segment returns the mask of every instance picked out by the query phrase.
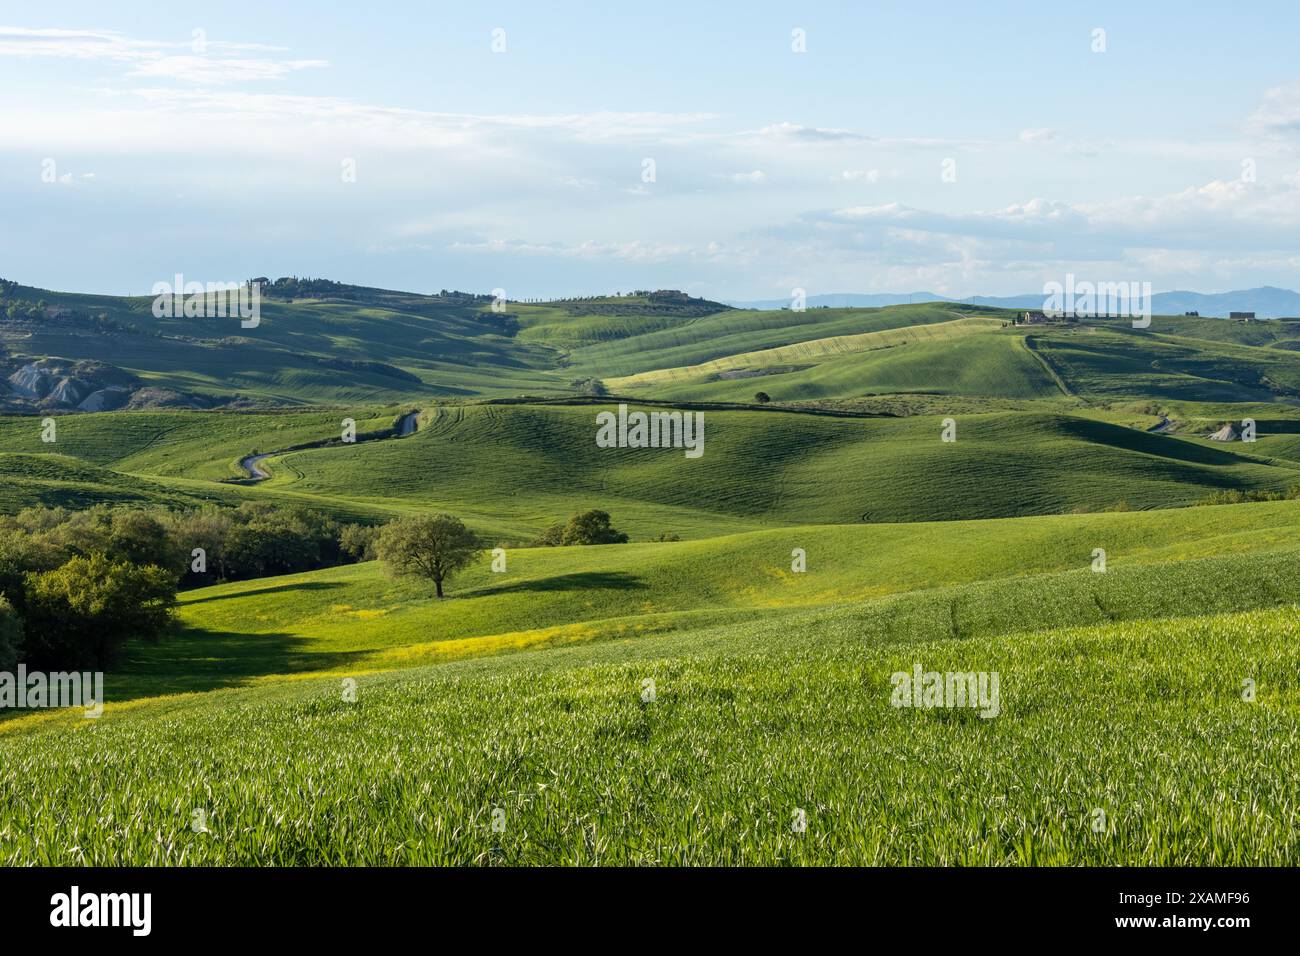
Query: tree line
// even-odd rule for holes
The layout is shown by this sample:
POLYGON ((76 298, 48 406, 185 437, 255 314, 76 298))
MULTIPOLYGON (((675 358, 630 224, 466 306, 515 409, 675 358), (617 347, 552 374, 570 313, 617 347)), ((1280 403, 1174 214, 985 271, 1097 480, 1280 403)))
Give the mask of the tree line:
MULTIPOLYGON (((381 527, 341 522, 310 509, 247 501, 236 508, 209 506, 181 512, 159 507, 97 505, 79 512, 63 508, 28 508, 12 516, 0 516, 0 671, 10 670, 19 659, 33 670, 101 670, 113 665, 127 639, 158 639, 171 625, 178 590, 215 583, 305 571, 378 558, 393 576, 412 576, 432 582, 437 598, 443 598, 446 579, 473 561, 486 547, 457 517, 447 514, 420 514, 398 518, 381 527)), ((629 536, 613 527, 608 512, 590 509, 547 528, 532 546, 564 546, 625 543, 629 536)))
POLYGON ((12 516, 0 516, 0 671, 20 658, 34 669, 103 669, 114 662, 123 643, 130 637, 156 638, 169 626, 178 589, 213 583, 304 571, 371 558, 378 528, 342 523, 311 510, 249 502, 235 508, 206 507, 189 511, 173 511, 160 507, 98 505, 78 512, 62 508, 28 508, 12 516))

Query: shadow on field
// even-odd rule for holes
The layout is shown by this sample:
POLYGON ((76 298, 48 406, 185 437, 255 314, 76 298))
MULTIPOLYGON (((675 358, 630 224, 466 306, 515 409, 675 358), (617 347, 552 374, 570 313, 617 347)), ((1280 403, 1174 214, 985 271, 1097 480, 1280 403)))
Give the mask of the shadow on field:
MULTIPOLYGON (((251 633, 181 626, 155 643, 133 643, 127 647, 122 663, 105 676, 105 696, 110 703, 163 695, 217 690, 245 686, 258 677, 348 668, 373 656, 374 648, 355 651, 308 651, 306 638, 289 632, 251 633)), ((485 596, 518 592, 551 592, 597 590, 645 590, 649 586, 631 573, 591 571, 567 574, 458 592, 454 597, 485 596)), ((232 594, 203 597, 189 603, 224 600, 232 597, 301 591, 316 591, 346 586, 339 583, 313 581, 272 585, 232 594)))
POLYGON ((1234 450, 1213 448, 1197 444, 1179 437, 1140 431, 1104 422, 1075 419, 1063 423, 1062 430, 1088 442, 1189 463, 1217 466, 1230 466, 1244 461, 1234 450))
POLYGON ((1300 434, 1300 419, 1269 419, 1255 418, 1258 437, 1280 434, 1300 434))
POLYGON ((637 590, 649 588, 638 577, 627 572, 577 572, 498 586, 487 586, 468 593, 478 596, 519 592, 544 592, 597 589, 637 590))
POLYGON ((334 582, 301 582, 299 583, 283 584, 219 595, 215 595, 181 602, 188 605, 238 598, 247 596, 298 591, 317 591, 344 587, 344 583, 334 582))
POLYGON ((362 651, 333 652, 305 651, 303 637, 287 633, 245 633, 181 627, 156 643, 130 645, 121 664, 105 675, 105 697, 110 702, 177 693, 198 692, 245 686, 251 679, 266 675, 287 674, 347 667, 369 653, 362 651))

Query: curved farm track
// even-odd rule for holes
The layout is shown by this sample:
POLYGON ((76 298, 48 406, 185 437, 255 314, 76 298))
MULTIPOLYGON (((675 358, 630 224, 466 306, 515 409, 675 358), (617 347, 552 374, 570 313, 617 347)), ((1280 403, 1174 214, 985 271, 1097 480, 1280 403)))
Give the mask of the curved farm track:
MULTIPOLYGON (((241 483, 250 484, 257 483, 270 478, 271 474, 262 467, 261 463, 268 458, 293 452, 337 445, 339 439, 324 439, 319 441, 271 452, 250 455, 240 459, 239 464, 248 474, 248 478, 240 479, 241 483)), ((367 440, 382 440, 405 437, 415 433, 419 427, 420 409, 401 415, 395 424, 390 434, 367 440)))

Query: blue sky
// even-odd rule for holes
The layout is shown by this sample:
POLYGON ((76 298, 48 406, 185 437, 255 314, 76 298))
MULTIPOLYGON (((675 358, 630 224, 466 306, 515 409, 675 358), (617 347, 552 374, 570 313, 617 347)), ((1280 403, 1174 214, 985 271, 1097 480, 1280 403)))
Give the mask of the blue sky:
POLYGON ((1183 4, 902 3, 429 4, 374 1, 368 4, 218 3, 9 5, 0 18, 0 276, 59 290, 141 293, 178 272, 202 282, 294 273, 423 292, 448 287, 534 298, 666 286, 731 300, 825 293, 929 290, 949 295, 1033 293, 1069 272, 1094 281, 1150 281, 1156 290, 1300 284, 1300 65, 1293 54, 1300 18, 1293 4, 1265 2, 1190 10, 1183 4))

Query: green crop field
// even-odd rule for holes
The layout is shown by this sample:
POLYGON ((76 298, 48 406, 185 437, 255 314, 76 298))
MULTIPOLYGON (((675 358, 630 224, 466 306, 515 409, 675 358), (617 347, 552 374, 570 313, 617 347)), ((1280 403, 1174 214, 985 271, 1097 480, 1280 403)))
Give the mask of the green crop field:
MULTIPOLYGON (((129 405, 93 413, 12 390, 0 418, 0 513, 109 504, 174 510, 259 504, 371 524, 448 511, 476 533, 482 551, 448 579, 446 598, 376 559, 182 589, 173 622, 157 640, 131 639, 106 674, 104 716, 88 721, 75 709, 0 710, 0 862, 7 864, 448 864, 1295 865, 1300 853, 1300 359, 1297 324, 1157 316, 1145 331, 1116 320, 1014 326, 1016 312, 940 302, 872 309, 747 310, 668 292, 525 303, 332 286, 323 294, 270 296, 255 330, 230 320, 154 318, 148 300, 18 289, 76 315, 33 325, 0 318, 7 367, 80 363, 76 375, 133 381, 129 405), (598 446, 597 415, 618 409, 701 414, 704 450, 598 446), (997 706, 896 706, 893 682, 914 670, 997 676, 997 706), (535 541, 548 527, 589 509, 605 510, 628 543, 543 547, 535 541), (1255 441, 1210 441, 1210 434, 1250 419, 1255 441), (1206 505, 1224 494, 1278 500, 1206 505)), ((0 581, 22 581, 7 565, 19 548, 0 548, 0 581)))
MULTIPOLYGON (((667 370, 663 379, 639 377, 613 381, 612 386, 632 394, 646 393, 646 382, 654 396, 677 400, 749 402, 760 389, 777 402, 800 402, 886 394, 893 395, 922 394, 1059 401, 1067 397, 1054 378, 1024 345, 1024 338, 1013 332, 991 336, 982 320, 955 320, 951 323, 924 326, 914 334, 910 329, 870 334, 898 342, 871 350, 869 354, 833 354, 802 365, 797 359, 776 365, 759 365, 754 359, 767 353, 750 353, 735 358, 749 362, 729 372, 700 375, 687 378, 677 377, 682 370, 667 370), (962 321, 982 323, 952 328, 962 321)), ((783 354, 803 347, 792 346, 770 351, 783 354)))
POLYGON ((681 629, 721 617, 749 620, 792 609, 859 602, 953 585, 982 584, 961 599, 964 604, 991 594, 1009 606, 1020 581, 1044 591, 1048 573, 1061 606, 1023 607, 1020 615, 1047 614, 1054 623, 1175 611, 1194 588, 1198 606, 1241 608, 1278 601, 1300 582, 1271 579, 1276 571, 1288 576, 1292 557, 1277 565, 1271 551, 1300 541, 1300 503, 1258 504, 1242 515, 1227 507, 1210 508, 1211 516, 1234 516, 1231 527, 1219 527, 1182 511, 857 527, 803 526, 684 542, 586 548, 508 549, 507 571, 492 572, 486 559, 463 574, 454 601, 437 601, 418 583, 390 580, 376 562, 201 589, 182 595, 180 620, 185 629, 171 642, 139 646, 122 668, 118 694, 124 697, 239 684, 247 680, 344 668, 375 670, 532 647, 588 642, 681 629), (1110 567, 1106 575, 1083 574, 1098 547, 1106 551, 1110 567), (802 548, 812 570, 794 574, 790 569, 792 550, 802 548), (1075 590, 1077 584, 1116 589, 1122 599, 1075 590), (1213 585, 1231 574, 1242 582, 1216 596, 1213 585), (237 658, 213 654, 213 646, 243 649, 237 658), (1258 565, 1244 559, 1259 554, 1269 558, 1258 565))
MULTIPOLYGON (((1084 605, 1050 578, 973 596, 960 590, 924 596, 905 608, 867 604, 614 638, 592 647, 565 647, 360 676, 354 700, 345 699, 339 677, 145 700, 86 727, 47 722, 1 739, 5 862, 60 864, 665 864, 1285 864, 1298 849, 1293 782, 1300 765, 1295 604, 1225 612, 1220 605, 1262 600, 1263 594, 1228 596, 1217 584, 1225 576, 1296 572, 1294 556, 1167 569, 1103 589, 1112 621, 1060 627, 1084 605), (998 716, 986 720, 973 711, 915 711, 891 706, 891 674, 926 669, 997 672, 1002 689, 998 716), (1157 610, 1143 603, 1164 588, 1181 596, 1159 610, 1190 616, 1125 618, 1157 610), (944 631, 954 603, 971 609, 957 634, 944 631), (1247 703, 1240 691, 1249 678, 1260 694, 1247 703), (1034 607, 1046 597, 1056 614, 1034 607)), ((1298 595, 1282 589, 1271 600, 1292 603, 1298 595)))

